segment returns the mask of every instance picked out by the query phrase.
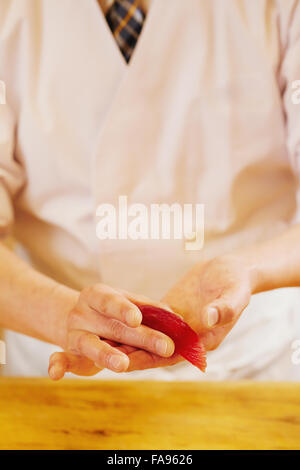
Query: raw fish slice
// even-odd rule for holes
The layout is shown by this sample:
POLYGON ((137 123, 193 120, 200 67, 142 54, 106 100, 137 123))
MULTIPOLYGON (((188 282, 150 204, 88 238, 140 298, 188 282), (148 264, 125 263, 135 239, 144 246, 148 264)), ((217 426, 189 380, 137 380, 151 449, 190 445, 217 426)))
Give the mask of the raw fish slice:
POLYGON ((203 372, 205 372, 206 366, 206 351, 198 335, 189 325, 176 315, 166 310, 149 305, 140 305, 139 308, 141 310, 143 317, 142 323, 169 336, 174 341, 175 347, 175 351, 201 370, 203 372))

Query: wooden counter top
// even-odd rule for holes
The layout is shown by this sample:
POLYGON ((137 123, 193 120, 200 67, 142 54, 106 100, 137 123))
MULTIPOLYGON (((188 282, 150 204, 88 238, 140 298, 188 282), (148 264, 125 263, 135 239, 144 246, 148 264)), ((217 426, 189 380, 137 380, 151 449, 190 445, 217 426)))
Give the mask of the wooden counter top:
POLYGON ((211 383, 188 383, 79 380, 64 380, 54 384, 47 379, 0 378, 0 449, 203 449, 300 449, 300 384, 243 382, 211 383))

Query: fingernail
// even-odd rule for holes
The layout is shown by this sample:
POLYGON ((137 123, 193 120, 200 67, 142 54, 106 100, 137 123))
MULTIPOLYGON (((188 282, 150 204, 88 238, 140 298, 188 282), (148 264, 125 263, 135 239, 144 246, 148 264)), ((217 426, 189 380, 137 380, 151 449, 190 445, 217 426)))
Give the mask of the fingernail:
POLYGON ((216 325, 218 323, 219 319, 219 313, 217 308, 213 307, 212 307, 208 309, 207 316, 207 321, 208 327, 212 327, 216 325))
POLYGON ((173 350, 172 346, 166 341, 162 339, 158 339, 156 342, 156 350, 159 355, 163 356, 167 356, 171 354, 172 354, 173 350))
POLYGON ((126 320, 127 324, 133 327, 136 327, 140 325, 142 318, 142 316, 141 312, 137 309, 138 310, 133 309, 135 310, 131 310, 126 313, 126 320))
POLYGON ((109 359, 109 366, 116 371, 120 372, 125 371, 127 367, 125 363, 125 361, 123 357, 119 355, 111 355, 109 359))

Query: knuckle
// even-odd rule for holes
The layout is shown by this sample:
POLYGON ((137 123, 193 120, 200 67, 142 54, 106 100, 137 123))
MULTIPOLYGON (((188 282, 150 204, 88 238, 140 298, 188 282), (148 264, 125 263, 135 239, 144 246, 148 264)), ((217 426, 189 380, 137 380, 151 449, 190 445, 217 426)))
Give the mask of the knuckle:
POLYGON ((81 304, 91 306, 99 311, 99 312, 108 313, 113 310, 118 302, 119 302, 115 292, 111 289, 107 288, 101 284, 96 284, 84 288, 81 292, 81 299, 80 297, 81 304))
POLYGON ((108 351, 104 349, 99 349, 96 353, 93 361, 104 368, 109 368, 110 355, 108 351))
POLYGON ((126 318, 127 314, 130 310, 130 306, 126 304, 120 304, 118 309, 119 315, 122 320, 122 321, 126 321, 126 318))
POLYGON ((122 339, 124 335, 124 327, 122 323, 117 320, 111 320, 110 327, 113 336, 117 341, 122 339))
POLYGON ((69 330, 76 327, 78 324, 79 319, 82 317, 82 314, 76 307, 69 312, 67 320, 67 329, 69 330))
POLYGON ((162 339, 162 335, 158 334, 160 333, 151 332, 147 332, 146 334, 142 336, 141 340, 142 342, 142 346, 146 347, 152 350, 155 350, 156 345, 158 341, 158 340, 162 339))
POLYGON ((104 365, 106 364, 108 359, 107 358, 108 355, 104 351, 98 350, 95 356, 95 362, 97 362, 99 364, 104 365))
POLYGON ((91 294, 91 288, 89 285, 88 287, 84 287, 80 292, 77 304, 77 308, 81 310, 81 309, 85 309, 88 304, 91 294))
POLYGON ((84 287, 80 293, 80 300, 87 303, 93 298, 100 295, 103 296, 103 289, 101 284, 94 284, 92 285, 91 285, 84 287))
POLYGON ((101 295, 101 298, 107 298, 110 296, 115 294, 115 291, 109 286, 99 283, 96 284, 92 286, 93 292, 94 294, 101 295))
POLYGON ((227 304, 225 308, 225 316, 227 321, 230 322, 234 320, 235 316, 235 310, 233 306, 229 304, 227 304))
POLYGON ((83 333, 79 335, 77 339, 77 348, 79 352, 83 353, 85 348, 86 343, 87 335, 86 333, 83 333))
POLYGON ((101 305, 102 309, 108 312, 114 309, 118 306, 119 302, 119 300, 117 296, 114 293, 108 292, 104 294, 103 293, 101 300, 101 305))
POLYGON ((105 368, 109 368, 111 367, 110 362, 110 360, 111 356, 107 353, 103 353, 102 355, 102 359, 100 363, 102 363, 103 364, 105 368))

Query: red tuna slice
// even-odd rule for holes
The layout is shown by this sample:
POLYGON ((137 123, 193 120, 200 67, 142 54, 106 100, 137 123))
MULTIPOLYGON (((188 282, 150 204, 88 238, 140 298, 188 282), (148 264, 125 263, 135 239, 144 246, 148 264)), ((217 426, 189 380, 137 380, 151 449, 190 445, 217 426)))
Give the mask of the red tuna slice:
POLYGON ((179 354, 198 368, 203 372, 205 372, 206 366, 206 351, 198 335, 189 325, 176 315, 166 310, 149 305, 139 305, 143 318, 142 323, 169 336, 173 341, 175 345, 175 352, 179 354))

